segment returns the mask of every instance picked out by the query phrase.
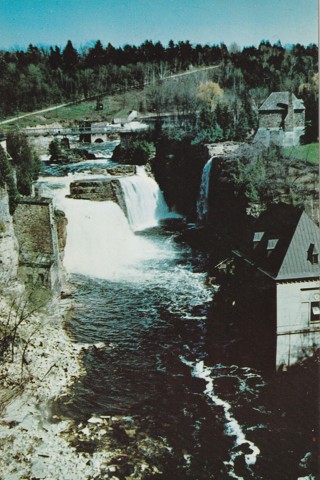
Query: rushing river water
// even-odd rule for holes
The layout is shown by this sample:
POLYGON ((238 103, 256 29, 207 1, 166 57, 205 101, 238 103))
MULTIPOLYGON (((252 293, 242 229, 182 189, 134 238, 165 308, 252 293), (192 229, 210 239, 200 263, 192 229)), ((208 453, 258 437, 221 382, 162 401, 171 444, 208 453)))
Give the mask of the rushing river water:
MULTIPOLYGON (((281 479, 293 477, 275 473, 266 477, 259 466, 268 447, 270 431, 268 425, 270 414, 261 400, 266 383, 260 374, 252 369, 235 365, 213 364, 210 360, 207 339, 207 318, 215 288, 205 284, 205 274, 197 271, 189 248, 175 242, 172 228, 165 228, 168 210, 153 180, 140 177, 123 180, 130 224, 118 206, 109 202, 95 202, 67 199, 68 186, 78 168, 73 165, 71 177, 42 178, 41 185, 51 191, 59 207, 64 209, 68 218, 68 238, 65 257, 65 264, 71 276, 75 309, 68 327, 75 341, 87 345, 84 355, 86 374, 76 385, 72 395, 60 408, 65 415, 82 422, 92 415, 119 416, 135 423, 136 428, 155 443, 160 442, 162 450, 152 452, 161 475, 153 478, 206 480, 210 479, 249 478, 281 479), (152 214, 149 209, 144 216, 143 190, 147 190, 155 203, 152 214), (134 206, 134 191, 139 196, 134 206), (100 348, 89 347, 101 343, 100 348)), ((94 162, 80 165, 81 170, 91 169, 94 162)))

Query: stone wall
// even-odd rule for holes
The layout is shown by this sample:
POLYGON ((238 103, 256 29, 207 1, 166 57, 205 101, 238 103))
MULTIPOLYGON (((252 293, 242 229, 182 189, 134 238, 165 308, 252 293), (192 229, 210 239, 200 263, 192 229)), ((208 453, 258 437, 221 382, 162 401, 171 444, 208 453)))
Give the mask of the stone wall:
POLYGON ((290 107, 286 116, 284 120, 281 112, 273 112, 259 111, 259 129, 263 128, 268 129, 278 129, 283 128, 286 132, 290 132, 294 131, 297 127, 301 128, 305 127, 305 110, 298 111, 294 111, 290 107))
POLYGON ((280 128, 282 125, 282 116, 281 112, 259 112, 259 127, 268 128, 280 128))
POLYGON ((51 223, 50 200, 40 200, 36 202, 34 199, 30 201, 24 201, 18 205, 14 214, 14 221, 16 233, 20 247, 20 254, 36 254, 40 253, 50 254, 54 254, 54 248, 51 229, 51 223))
MULTIPOLYGON (((59 243, 57 231, 57 224, 54 213, 51 199, 41 199, 31 198, 25 199, 19 203, 14 214, 14 227, 19 245, 19 278, 27 284, 37 285, 51 290, 55 294, 59 294, 61 289, 62 270, 61 261, 59 253, 59 243)), ((62 240, 61 243, 60 247, 64 246, 62 240)))
POLYGON ((294 114, 294 127, 305 127, 305 111, 303 110, 301 111, 295 111, 294 114))

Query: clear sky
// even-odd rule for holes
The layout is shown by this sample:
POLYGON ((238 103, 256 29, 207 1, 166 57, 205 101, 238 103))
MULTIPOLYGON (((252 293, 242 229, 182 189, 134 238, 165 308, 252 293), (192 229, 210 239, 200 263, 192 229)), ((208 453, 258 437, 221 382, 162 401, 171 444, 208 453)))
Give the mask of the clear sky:
POLYGON ((56 45, 64 47, 69 38, 77 49, 99 38, 105 46, 110 42, 115 46, 122 46, 127 43, 139 45, 145 40, 160 41, 166 46, 169 40, 190 40, 191 43, 216 44, 223 42, 228 46, 234 41, 241 46, 258 45, 261 40, 268 40, 272 43, 279 41, 284 45, 294 43, 310 44, 318 42, 318 0, 312 0, 0 0, 0 48, 25 47, 30 43, 37 45, 56 45))

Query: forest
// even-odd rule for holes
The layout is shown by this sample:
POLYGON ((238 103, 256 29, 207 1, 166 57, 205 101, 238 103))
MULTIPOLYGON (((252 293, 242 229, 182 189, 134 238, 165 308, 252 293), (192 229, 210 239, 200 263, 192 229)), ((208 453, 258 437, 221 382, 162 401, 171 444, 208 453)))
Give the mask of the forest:
POLYGON ((25 50, 13 49, 9 51, 0 51, 0 117, 36 110, 65 101, 75 101, 137 89, 144 89, 144 95, 140 97, 138 110, 156 112, 175 111, 182 114, 196 112, 207 103, 208 109, 201 108, 199 131, 201 140, 243 139, 255 125, 255 113, 258 107, 271 91, 291 91, 305 102, 309 141, 316 140, 318 128, 317 111, 318 89, 318 47, 314 44, 304 46, 299 44, 283 47, 279 41, 273 45, 268 41, 261 41, 258 47, 252 46, 241 48, 235 43, 228 47, 224 44, 216 45, 192 45, 189 41, 169 42, 167 46, 147 40, 139 46, 127 45, 116 48, 109 43, 105 48, 99 39, 90 47, 83 47, 79 52, 69 40, 63 49, 57 46, 43 47, 31 45, 25 50), (171 75, 207 66, 218 66, 196 77, 189 75, 178 82, 162 81, 171 75), (210 132, 210 123, 220 125, 221 131, 210 132), (210 93, 210 82, 217 84, 216 90, 210 93), (226 131, 224 125, 233 125, 235 131, 226 131), (212 109, 213 95, 216 103, 212 109), (217 118, 212 119, 213 109, 217 118))

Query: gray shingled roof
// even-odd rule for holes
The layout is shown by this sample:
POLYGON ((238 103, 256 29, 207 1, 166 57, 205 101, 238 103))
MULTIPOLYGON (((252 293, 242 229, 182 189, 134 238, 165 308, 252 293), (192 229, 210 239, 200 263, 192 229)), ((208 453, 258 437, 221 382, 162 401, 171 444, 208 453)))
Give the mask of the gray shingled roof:
POLYGON ((312 264, 310 260, 308 260, 308 249, 312 243, 315 247, 314 251, 319 252, 320 244, 320 240, 319 229, 311 219, 303 212, 294 233, 283 261, 276 278, 280 280, 298 278, 320 277, 320 264, 318 263, 312 264))
MULTIPOLYGON (((270 95, 259 108, 259 111, 282 111, 285 109, 285 105, 288 105, 290 97, 290 92, 272 92, 270 95)), ((303 101, 299 99, 293 94, 292 95, 293 106, 294 110, 304 110, 305 108, 303 101)))
POLYGON ((271 207, 258 218, 254 225, 251 237, 241 250, 241 256, 248 259, 258 268, 277 280, 291 280, 305 278, 320 278, 320 263, 312 263, 310 260, 310 252, 315 254, 320 252, 320 231, 316 224, 311 220, 303 210, 287 205, 279 204, 271 207), (263 237, 260 232, 264 232, 263 237))

